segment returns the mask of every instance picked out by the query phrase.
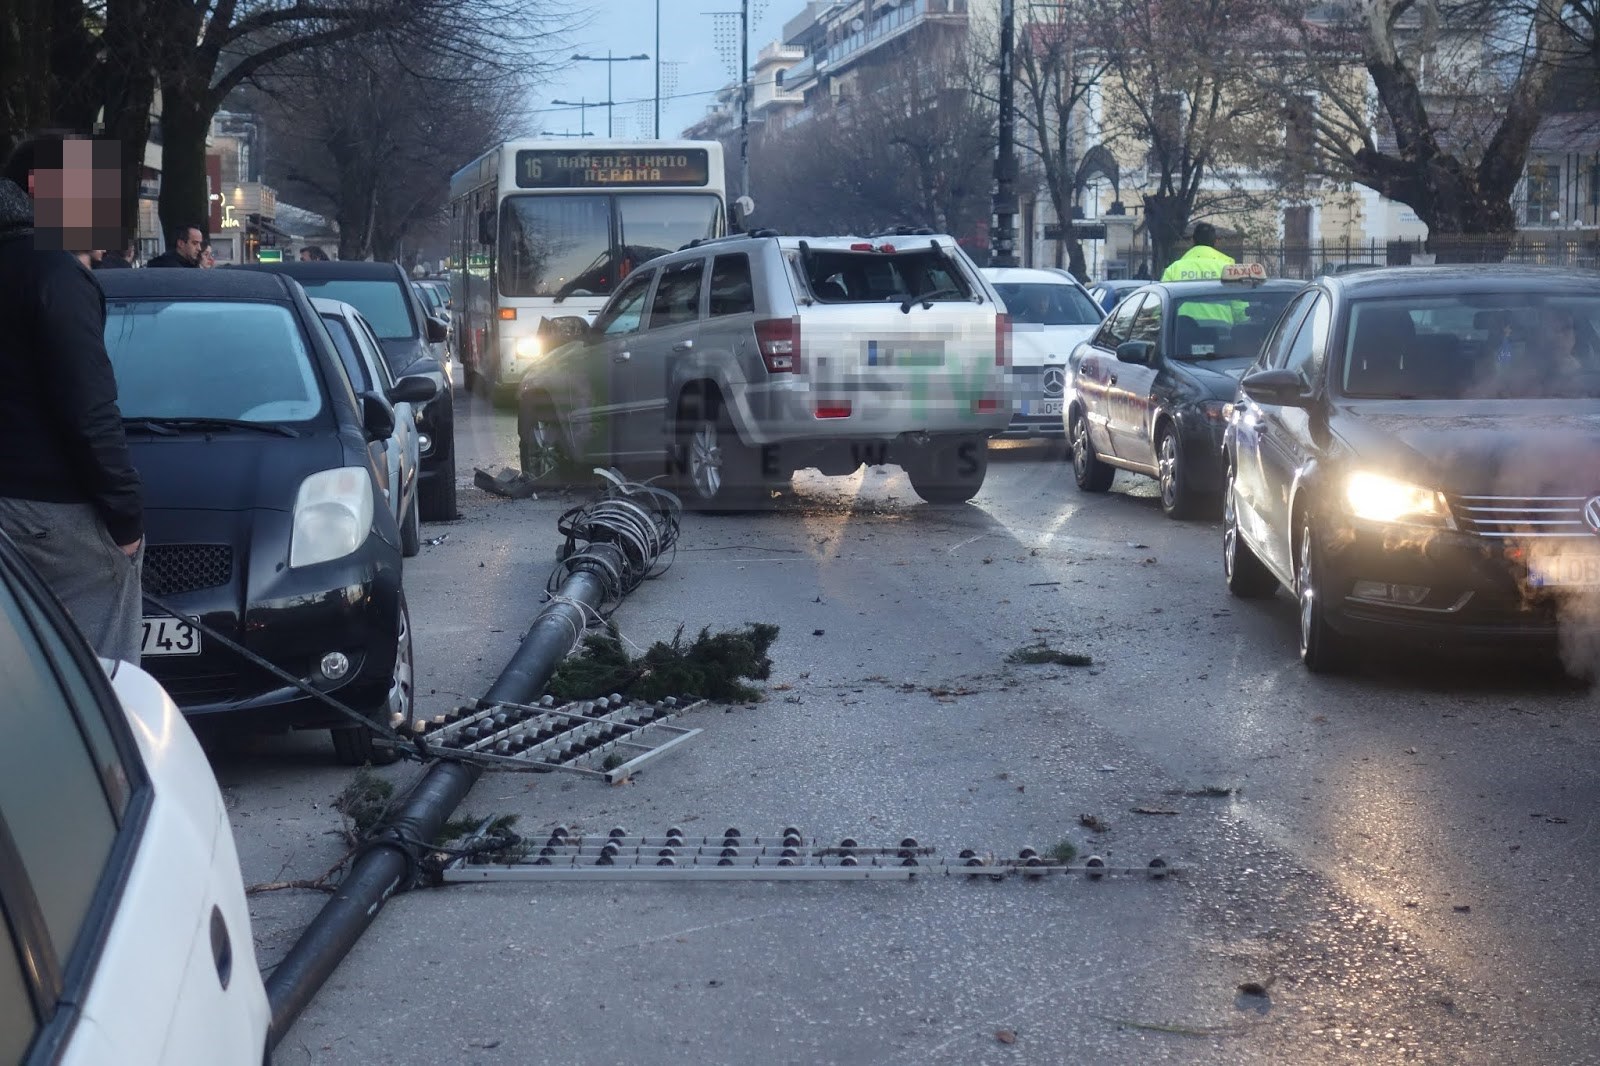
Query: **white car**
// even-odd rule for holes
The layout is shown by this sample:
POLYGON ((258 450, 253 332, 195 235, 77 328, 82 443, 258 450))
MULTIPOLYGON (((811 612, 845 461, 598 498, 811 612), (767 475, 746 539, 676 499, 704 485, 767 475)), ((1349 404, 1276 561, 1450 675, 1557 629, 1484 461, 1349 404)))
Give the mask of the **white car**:
POLYGON ((400 529, 402 554, 411 558, 420 552, 420 519, 417 498, 420 447, 415 405, 425 403, 437 394, 437 384, 427 377, 409 377, 396 381, 383 357, 381 345, 366 319, 350 304, 330 299, 313 297, 311 303, 324 322, 356 393, 376 392, 393 406, 395 430, 388 438, 372 443, 375 451, 382 449, 382 458, 376 457, 382 490, 400 529))
POLYGON ((258 968, 236 848, 222 798, 206 757, 177 707, 154 679, 133 664, 96 661, 65 613, 7 539, 0 535, 0 683, 5 689, 6 744, 0 746, 0 1000, 0 1063, 139 1066, 186 1063, 257 1066, 264 1062, 270 1009, 258 968))
POLYGON ((1024 268, 983 268, 983 274, 998 291, 1012 319, 1011 346, 1017 393, 1015 410, 1008 428, 998 436, 1011 437, 1062 436, 1063 400, 1067 358, 1077 344, 1091 336, 1103 321, 1104 313, 1087 289, 1070 276, 1053 270, 1024 268))

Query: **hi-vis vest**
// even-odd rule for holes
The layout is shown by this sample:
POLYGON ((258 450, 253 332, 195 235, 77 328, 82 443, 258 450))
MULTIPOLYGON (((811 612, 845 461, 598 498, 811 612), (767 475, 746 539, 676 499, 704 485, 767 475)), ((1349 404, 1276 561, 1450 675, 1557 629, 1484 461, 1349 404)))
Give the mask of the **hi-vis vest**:
MULTIPOLYGON (((1161 277, 1162 282, 1217 280, 1221 279, 1223 267, 1234 264, 1235 260, 1214 248, 1204 245, 1196 245, 1166 268, 1161 277)), ((1196 303, 1181 305, 1179 313, 1193 318, 1231 323, 1235 317, 1231 307, 1223 303, 1196 303)))

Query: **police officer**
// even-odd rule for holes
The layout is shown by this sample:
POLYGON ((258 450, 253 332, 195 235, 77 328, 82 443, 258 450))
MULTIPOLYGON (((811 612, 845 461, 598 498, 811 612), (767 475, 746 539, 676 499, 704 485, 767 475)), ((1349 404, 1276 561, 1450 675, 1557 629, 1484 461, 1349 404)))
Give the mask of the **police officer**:
POLYGON ((1235 260, 1215 248, 1216 234, 1215 226, 1201 221, 1194 226, 1192 234, 1192 247, 1181 257, 1166 268, 1161 277, 1162 282, 1217 280, 1221 278, 1223 267, 1234 264, 1235 260))

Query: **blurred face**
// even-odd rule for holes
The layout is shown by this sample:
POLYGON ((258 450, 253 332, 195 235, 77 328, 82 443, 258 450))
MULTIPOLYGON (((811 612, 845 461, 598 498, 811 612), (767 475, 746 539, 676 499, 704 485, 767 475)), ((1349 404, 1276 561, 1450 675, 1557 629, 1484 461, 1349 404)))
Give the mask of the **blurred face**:
POLYGON ((123 239, 120 214, 121 202, 120 149, 114 141, 65 140, 43 153, 35 170, 29 175, 29 191, 34 199, 36 248, 77 251, 118 246, 123 239), (59 158, 54 155, 54 147, 59 147, 59 158))

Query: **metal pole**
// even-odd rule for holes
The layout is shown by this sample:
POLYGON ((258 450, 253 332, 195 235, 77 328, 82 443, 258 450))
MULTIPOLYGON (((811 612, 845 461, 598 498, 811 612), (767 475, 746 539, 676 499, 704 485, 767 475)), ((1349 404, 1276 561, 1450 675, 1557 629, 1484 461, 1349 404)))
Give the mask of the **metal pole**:
POLYGON ((740 151, 741 178, 740 187, 741 195, 749 197, 749 168, 748 99, 750 91, 748 55, 749 23, 749 0, 741 0, 741 49, 740 134, 741 138, 740 151))
POLYGON ((586 121, 587 106, 585 97, 580 96, 580 136, 587 136, 586 121))
POLYGON ((612 85, 612 72, 614 68, 614 63, 611 50, 608 48, 607 57, 608 91, 607 96, 607 108, 608 140, 614 136, 613 132, 612 119, 614 96, 612 85))
MULTIPOLYGON (((999 59, 999 126, 995 168, 994 223, 991 238, 991 266, 1015 266, 1015 216, 1016 210, 1015 181, 1013 56, 1014 34, 1014 0, 1001 0, 1000 54, 999 59)), ((1063 222, 1070 226, 1070 219, 1063 222)))
POLYGON ((661 140, 661 54, 660 31, 661 5, 660 0, 656 0, 655 7, 655 52, 654 75, 655 81, 654 96, 654 135, 657 140, 661 140))

